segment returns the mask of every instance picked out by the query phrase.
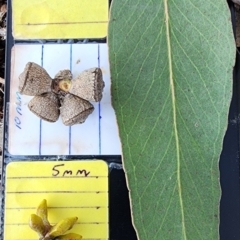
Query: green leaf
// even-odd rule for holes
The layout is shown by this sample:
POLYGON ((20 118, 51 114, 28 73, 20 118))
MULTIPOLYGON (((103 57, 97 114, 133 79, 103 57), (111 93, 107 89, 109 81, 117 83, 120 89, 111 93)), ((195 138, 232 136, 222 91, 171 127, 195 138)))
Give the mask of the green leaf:
POLYGON ((196 0, 191 1, 187 0, 176 1, 170 0, 112 0, 108 39, 110 64, 112 83, 112 101, 116 112, 122 144, 124 167, 126 173, 130 194, 134 224, 141 240, 182 240, 218 239, 219 211, 220 188, 218 162, 221 151, 222 143, 227 124, 228 112, 231 98, 232 82, 232 70, 235 58, 235 46, 231 26, 229 9, 225 0, 200 1, 196 0))

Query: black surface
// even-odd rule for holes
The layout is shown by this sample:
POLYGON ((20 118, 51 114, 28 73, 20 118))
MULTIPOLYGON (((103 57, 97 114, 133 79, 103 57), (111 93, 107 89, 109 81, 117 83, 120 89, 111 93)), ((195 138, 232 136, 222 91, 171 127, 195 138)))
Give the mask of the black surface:
POLYGON ((129 200, 128 192, 125 179, 125 175, 123 171, 119 170, 113 169, 110 174, 110 182, 109 186, 110 190, 110 205, 109 203, 110 211, 110 240, 137 240, 136 234, 132 226, 131 219, 129 200))
MULTIPOLYGON (((229 117, 228 128, 224 139, 223 148, 219 164, 220 170, 220 182, 222 191, 222 195, 220 203, 220 240, 240 240, 240 184, 239 151, 239 134, 240 112, 240 56, 237 52, 236 60, 236 64, 233 73, 233 95, 230 108, 229 117)), ((232 18, 234 33, 235 31, 235 16, 234 11, 233 4, 229 2, 232 18)))
MULTIPOLYGON (((222 195, 220 205, 220 232, 221 240, 231 240, 240 239, 240 193, 239 150, 239 123, 240 119, 239 110, 239 98, 240 90, 239 92, 240 83, 239 85, 240 76, 239 67, 234 69, 233 86, 233 96, 229 116, 229 122, 227 131, 224 139, 223 150, 221 156, 219 165, 220 167, 220 180, 222 191, 222 195)), ((236 64, 239 65, 240 57, 238 54, 236 64)))

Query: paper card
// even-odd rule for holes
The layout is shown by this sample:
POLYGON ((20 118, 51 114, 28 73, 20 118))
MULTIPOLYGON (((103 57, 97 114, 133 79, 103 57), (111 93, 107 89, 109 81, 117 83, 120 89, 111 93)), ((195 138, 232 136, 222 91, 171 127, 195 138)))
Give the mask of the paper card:
POLYGON ((110 75, 108 57, 108 49, 106 44, 49 44, 45 45, 31 44, 22 44, 20 45, 15 45, 12 50, 10 94, 8 132, 8 150, 10 154, 15 155, 121 155, 121 150, 119 135, 114 111, 111 105, 110 84, 110 75), (52 78, 59 70, 70 69, 75 77, 82 71, 92 67, 99 67, 102 69, 105 86, 102 99, 100 103, 92 103, 95 108, 94 112, 90 114, 85 123, 68 127, 63 124, 61 118, 55 123, 51 123, 41 120, 30 111, 27 106, 32 97, 23 95, 18 92, 18 78, 20 74, 24 69, 26 63, 31 61, 34 62, 45 68, 52 78))
POLYGON ((108 0, 93 0, 95 1, 83 0, 79 1, 73 0, 30 0, 12 0, 13 32, 14 39, 68 39, 91 38, 101 38, 106 37, 107 33, 109 4, 108 0))
POLYGON ((109 236, 108 223, 108 166, 104 161, 98 160, 92 160, 90 161, 64 161, 34 162, 12 162, 6 166, 6 174, 4 232, 4 240, 34 240, 38 239, 37 233, 30 229, 28 225, 30 214, 36 214, 36 208, 43 199, 47 199, 48 211, 48 217, 50 224, 55 224, 64 218, 73 217, 78 217, 78 221, 74 226, 70 232, 78 233, 83 236, 83 240, 107 240, 109 236))

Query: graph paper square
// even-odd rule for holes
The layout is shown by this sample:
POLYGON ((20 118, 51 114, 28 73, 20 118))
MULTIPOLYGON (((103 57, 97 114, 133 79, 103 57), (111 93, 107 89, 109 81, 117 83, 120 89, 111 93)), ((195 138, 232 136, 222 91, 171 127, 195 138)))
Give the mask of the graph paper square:
POLYGON ((44 45, 38 44, 18 44, 13 47, 12 52, 11 70, 10 91, 10 101, 8 105, 9 114, 8 127, 8 150, 10 154, 15 155, 117 155, 121 155, 121 147, 120 142, 115 114, 111 104, 110 81, 110 74, 108 58, 108 49, 106 44, 48 44, 44 45), (53 78, 59 70, 70 69, 75 77, 81 72, 89 68, 98 67, 102 69, 105 86, 103 93, 103 97, 100 103, 93 103, 95 110, 87 119, 84 124, 78 124, 71 127, 64 126, 60 118, 56 123, 51 123, 41 120, 30 111, 27 106, 32 97, 23 95, 18 92, 18 77, 23 70, 27 62, 34 62, 45 68, 49 75, 53 78))

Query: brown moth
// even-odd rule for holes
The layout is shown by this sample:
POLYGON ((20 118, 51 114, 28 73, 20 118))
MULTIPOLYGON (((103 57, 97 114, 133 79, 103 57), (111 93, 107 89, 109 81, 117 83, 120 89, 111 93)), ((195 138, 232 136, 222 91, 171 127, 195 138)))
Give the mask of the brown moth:
POLYGON ((19 77, 19 92, 26 95, 36 96, 28 103, 29 110, 42 119, 51 122, 57 121, 60 114, 64 125, 71 126, 78 123, 83 123, 93 111, 95 107, 88 101, 93 101, 97 102, 101 100, 103 89, 105 85, 102 76, 102 72, 100 68, 92 68, 84 71, 74 79, 70 70, 65 69, 58 72, 52 80, 45 69, 33 62, 29 62, 19 77))
POLYGON ((19 79, 19 88, 18 88, 20 93, 26 95, 33 96, 43 94, 41 93, 51 92, 52 87, 52 80, 51 78, 46 71, 46 70, 37 64, 33 62, 30 62, 26 64, 24 71, 20 74, 19 79))

